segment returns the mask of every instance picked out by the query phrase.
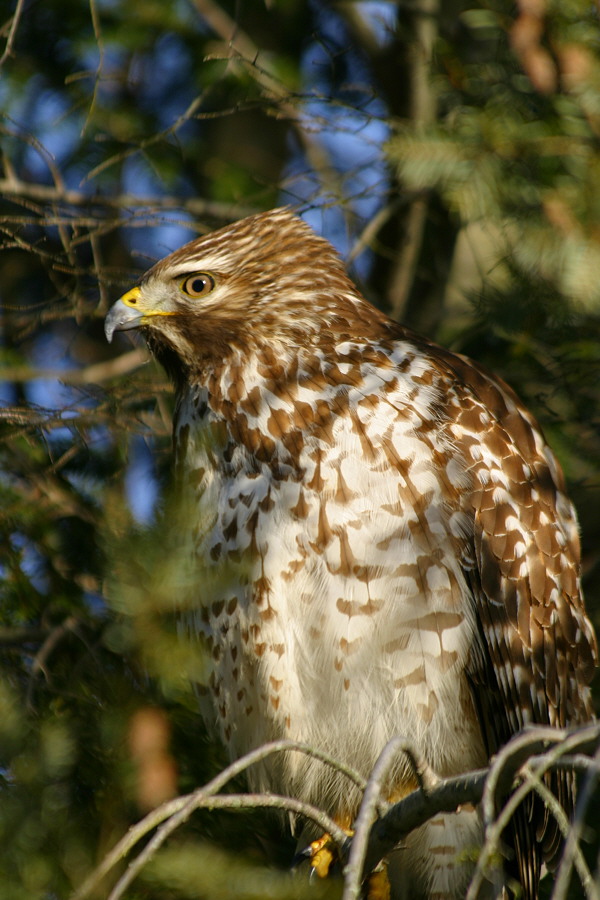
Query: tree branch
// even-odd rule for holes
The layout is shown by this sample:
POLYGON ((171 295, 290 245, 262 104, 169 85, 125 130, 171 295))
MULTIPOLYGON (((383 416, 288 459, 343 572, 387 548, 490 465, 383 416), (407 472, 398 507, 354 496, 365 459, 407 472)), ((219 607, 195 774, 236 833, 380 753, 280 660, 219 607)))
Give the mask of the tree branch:
POLYGON ((81 369, 34 369, 27 366, 13 366, 0 369, 0 381, 8 382, 23 383, 35 380, 55 380, 68 385, 75 385, 92 384, 125 375, 148 362, 150 358, 149 353, 143 348, 137 348, 119 356, 100 363, 96 363, 81 369))
MULTIPOLYGON (((572 864, 578 865, 581 854, 579 844, 585 825, 585 816, 600 776, 600 748, 594 756, 595 767, 588 772, 579 794, 576 806, 574 820, 567 834, 565 846, 556 877, 551 900, 565 900, 569 887, 572 864)), ((585 882, 583 887, 589 889, 589 882, 585 882)), ((599 894, 596 889, 595 897, 599 894)))
POLYGON ((197 197, 184 199, 180 197, 166 196, 156 196, 152 197, 129 194, 106 195, 69 189, 59 185, 47 185, 25 182, 12 175, 8 178, 0 179, 0 193, 6 197, 14 197, 17 202, 19 197, 35 199, 42 202, 61 203, 75 207, 94 207, 114 209, 120 211, 143 208, 166 210, 185 210, 193 215, 227 221, 231 221, 258 212, 256 208, 239 204, 205 200, 197 197))
MULTIPOLYGON (((355 900, 360 894, 361 883, 409 833, 441 813, 457 812, 462 805, 485 803, 487 813, 493 815, 467 897, 476 898, 491 857, 497 852, 500 836, 519 803, 534 790, 540 794, 567 840, 572 832, 565 813, 540 779, 552 767, 564 768, 567 763, 588 770, 589 779, 580 799, 576 821, 581 823, 590 800, 593 781, 600 776, 600 725, 595 724, 573 731, 541 727, 526 729, 507 744, 487 768, 450 778, 439 779, 410 742, 399 736, 385 747, 368 780, 324 753, 304 744, 284 740, 265 745, 241 758, 197 791, 163 804, 131 828, 73 896, 71 900, 84 900, 98 885, 108 872, 154 829, 159 828, 114 887, 108 900, 118 900, 140 871, 178 826, 198 808, 215 809, 272 808, 283 809, 310 819, 331 835, 346 863, 344 870, 345 887, 344 900, 355 900), (363 799, 351 838, 323 811, 293 798, 268 794, 246 794, 218 795, 225 785, 248 768, 274 754, 284 752, 298 752, 312 756, 342 773, 363 791, 363 799), (419 787, 374 821, 382 802, 381 793, 389 773, 399 754, 404 754, 419 787), (521 780, 498 815, 495 811, 498 796, 510 793, 516 778, 521 780), (595 755, 594 764, 590 767, 589 755, 595 755)), ((569 849, 565 864, 570 868, 574 864, 588 899, 598 900, 598 893, 580 850, 576 847, 569 849)), ((556 900, 563 900, 563 895, 557 893, 556 900)))
MULTIPOLYGON (((375 820, 384 785, 392 767, 401 752, 406 756, 415 779, 425 797, 440 781, 423 758, 417 751, 412 742, 403 737, 397 737, 390 741, 379 756, 366 787, 354 828, 354 836, 350 843, 350 850, 347 864, 344 869, 345 885, 343 900, 358 900, 361 889, 362 875, 365 870, 365 862, 370 843, 369 839, 371 828, 375 820)), ((367 871, 372 871, 373 865, 367 871)))
POLYGON ((0 67, 3 65, 7 58, 11 55, 19 23, 24 7, 24 0, 17 0, 17 1, 10 26, 4 50, 0 59, 0 67))
POLYGON ((15 627, 6 627, 0 627, 0 648, 6 648, 17 647, 21 648, 31 644, 41 644, 48 636, 51 629, 31 626, 15 627))
MULTIPOLYGON (((299 742, 284 740, 265 745, 247 754, 229 766, 206 785, 191 794, 166 802, 150 813, 130 829, 73 895, 71 900, 82 900, 89 895, 120 860, 125 857, 137 843, 158 825, 165 823, 142 852, 142 862, 138 864, 139 856, 130 865, 127 871, 117 884, 109 900, 116 900, 142 867, 175 828, 187 820, 194 810, 202 807, 215 808, 220 805, 227 806, 227 798, 215 798, 216 794, 230 781, 251 766, 276 753, 287 752, 299 752, 320 760, 343 774, 359 788, 364 791, 365 781, 358 773, 321 751, 299 742)), ((341 849, 347 835, 329 816, 313 807, 290 798, 280 797, 271 802, 272 795, 248 795, 255 798, 249 805, 274 806, 304 815, 316 822, 327 831, 341 849), (255 799, 261 797, 260 803, 255 799)), ((234 804, 235 808, 243 808, 242 798, 238 796, 234 804)))
MULTIPOLYGON (((410 116, 417 132, 435 121, 437 100, 432 83, 431 67, 434 45, 438 34, 439 0, 419 0, 412 10, 414 38, 409 56, 410 69, 411 99, 410 116)), ((428 196, 424 195, 414 198, 409 208, 405 221, 403 241, 393 273, 389 288, 391 316, 398 321, 404 320, 409 296, 414 282, 422 246, 429 207, 428 196)))

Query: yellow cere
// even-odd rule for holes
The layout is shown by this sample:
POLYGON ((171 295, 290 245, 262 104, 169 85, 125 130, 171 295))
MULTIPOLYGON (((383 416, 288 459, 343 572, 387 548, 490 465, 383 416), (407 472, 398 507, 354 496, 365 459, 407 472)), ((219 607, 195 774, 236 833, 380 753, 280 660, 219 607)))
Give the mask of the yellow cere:
POLYGON ((122 303, 128 306, 135 306, 137 302, 141 295, 141 290, 139 286, 136 286, 128 291, 120 298, 122 303))

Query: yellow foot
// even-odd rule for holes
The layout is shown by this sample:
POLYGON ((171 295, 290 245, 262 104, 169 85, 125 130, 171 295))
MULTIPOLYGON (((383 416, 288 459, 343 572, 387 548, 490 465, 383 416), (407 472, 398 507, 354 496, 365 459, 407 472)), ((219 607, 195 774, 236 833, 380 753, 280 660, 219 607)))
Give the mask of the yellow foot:
MULTIPOLYGON (((326 833, 310 844, 307 852, 312 870, 319 878, 328 878, 333 868, 339 861, 338 849, 328 833, 326 833)), ((367 900, 390 900, 391 892, 386 863, 384 862, 369 876, 365 883, 363 897, 367 900)), ((348 829, 349 834, 353 833, 348 829)))
POLYGON ((310 864, 313 871, 319 878, 325 878, 329 876, 332 867, 338 860, 338 854, 337 849, 329 834, 326 833, 309 845, 310 852, 309 853, 310 864))
POLYGON ((390 900, 391 893, 390 886, 387 870, 387 865, 384 861, 368 878, 365 887, 365 895, 366 900, 390 900))

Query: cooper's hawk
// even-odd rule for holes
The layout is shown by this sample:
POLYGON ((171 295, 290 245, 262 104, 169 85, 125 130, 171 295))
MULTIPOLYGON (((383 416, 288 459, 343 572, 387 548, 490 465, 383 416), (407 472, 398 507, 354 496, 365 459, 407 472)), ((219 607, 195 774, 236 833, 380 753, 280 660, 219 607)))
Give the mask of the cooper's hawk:
MULTIPOLYGON (((174 421, 175 459, 187 493, 195 497, 195 550, 221 589, 198 606, 197 625, 206 635, 214 664, 210 682, 220 733, 233 758, 275 737, 290 737, 319 747, 367 775, 388 739, 400 733, 414 742, 437 773, 447 776, 484 765, 493 752, 526 724, 576 725, 592 716, 589 689, 597 648, 580 594, 578 530, 561 471, 534 420, 507 386, 470 361, 410 332, 367 303, 347 276, 333 248, 287 210, 280 209, 249 218, 193 241, 158 263, 109 311, 105 333, 139 328, 176 385, 177 401, 174 421)), ((411 897, 461 897, 470 873, 465 851, 481 843, 479 813, 468 809, 437 818, 410 836, 397 858, 411 897)), ((352 818, 359 800, 346 781, 318 762, 291 754, 254 775, 254 787, 290 793, 325 808, 340 819, 352 818)), ((515 831, 516 872, 526 897, 536 897, 541 858, 556 855, 556 832, 541 819, 515 831)), ((400 761, 388 789, 397 797, 415 787, 409 768, 400 761)), ((556 789, 569 806, 567 781, 556 789)))

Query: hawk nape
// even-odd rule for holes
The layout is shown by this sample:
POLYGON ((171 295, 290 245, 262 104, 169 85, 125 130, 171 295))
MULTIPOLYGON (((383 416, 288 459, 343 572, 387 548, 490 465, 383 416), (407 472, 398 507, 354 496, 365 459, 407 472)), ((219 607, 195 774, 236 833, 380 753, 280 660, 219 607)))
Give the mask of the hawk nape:
MULTIPOLYGON (((483 766, 492 754, 525 724, 575 725, 591 719, 590 683, 596 656, 595 640, 580 594, 578 529, 559 465, 530 414, 506 385, 470 361, 410 332, 367 303, 347 276, 333 248, 287 210, 279 209, 249 218, 193 241, 156 264, 108 313, 105 334, 139 327, 178 391, 174 427, 176 466, 199 520, 195 550, 205 566, 232 571, 245 558, 244 576, 203 602, 196 618, 212 651, 211 689, 219 731, 233 758, 273 738, 289 737, 317 746, 367 775, 387 740, 400 733, 413 741, 437 773, 444 776, 483 766)), ((462 898, 482 831, 477 809, 440 816, 409 836, 391 867, 397 896, 462 898)), ((322 807, 341 821, 352 821, 359 797, 318 762, 293 754, 254 774, 254 788, 289 793, 322 807)), ((526 898, 535 898, 542 859, 552 866, 560 849, 556 828, 543 811, 522 816, 509 836, 509 864, 526 898)), ((415 788, 409 769, 401 760, 389 783, 389 794, 399 797, 415 788)), ((569 812, 572 803, 570 778, 564 773, 552 785, 569 812)))

